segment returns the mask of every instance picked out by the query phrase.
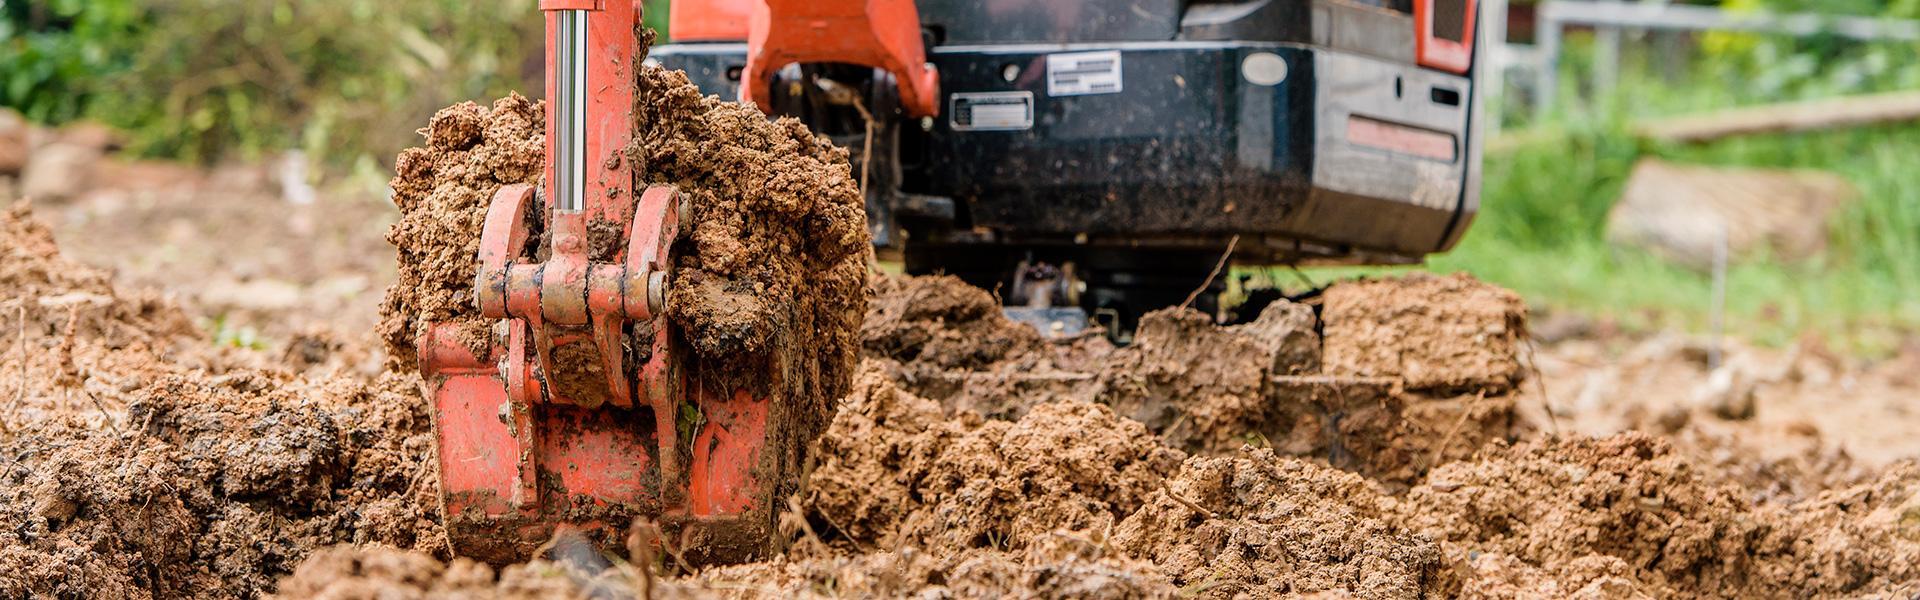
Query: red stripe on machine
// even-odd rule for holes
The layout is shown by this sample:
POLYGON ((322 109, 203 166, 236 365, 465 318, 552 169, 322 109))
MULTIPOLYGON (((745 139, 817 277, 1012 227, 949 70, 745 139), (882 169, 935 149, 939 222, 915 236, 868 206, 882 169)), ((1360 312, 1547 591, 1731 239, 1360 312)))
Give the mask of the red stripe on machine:
POLYGON ((1360 146, 1452 162, 1456 156, 1455 136, 1447 133, 1397 124, 1356 115, 1348 115, 1346 136, 1349 143, 1360 146))

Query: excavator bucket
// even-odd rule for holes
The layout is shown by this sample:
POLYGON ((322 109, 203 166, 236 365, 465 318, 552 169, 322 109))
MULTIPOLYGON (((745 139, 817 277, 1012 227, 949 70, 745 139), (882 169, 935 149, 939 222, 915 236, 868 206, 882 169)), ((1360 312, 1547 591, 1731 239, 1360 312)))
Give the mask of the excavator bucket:
POLYGON ((543 186, 507 185, 491 198, 482 233, 474 295, 490 326, 482 333, 467 323, 435 322, 417 342, 424 385, 432 403, 446 527, 455 553, 499 564, 526 559, 561 526, 616 540, 638 518, 665 525, 675 553, 695 562, 743 560, 761 555, 775 542, 775 492, 797 477, 792 459, 803 436, 784 430, 781 375, 798 362, 792 348, 772 348, 757 356, 728 357, 726 370, 707 365, 686 348, 664 312, 674 249, 687 208, 679 191, 663 185, 637 190, 624 150, 631 138, 636 59, 635 8, 625 0, 543 0, 548 26, 547 168, 543 186), (620 232, 616 244, 603 240, 608 229, 620 232))

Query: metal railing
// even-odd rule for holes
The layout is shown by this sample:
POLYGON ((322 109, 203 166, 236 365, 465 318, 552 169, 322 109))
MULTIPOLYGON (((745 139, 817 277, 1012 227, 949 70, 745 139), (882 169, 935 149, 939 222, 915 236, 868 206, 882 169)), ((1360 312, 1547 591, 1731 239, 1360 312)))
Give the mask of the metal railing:
POLYGON ((1790 14, 1730 12, 1715 7, 1667 4, 1665 0, 1646 2, 1623 2, 1584 0, 1543 0, 1537 7, 1536 45, 1530 46, 1505 44, 1507 0, 1490 0, 1483 3, 1483 48, 1490 48, 1486 71, 1496 96, 1501 93, 1507 67, 1524 65, 1532 70, 1534 92, 1532 102, 1536 117, 1543 117, 1555 106, 1562 37, 1567 26, 1593 26, 1596 37, 1594 79, 1596 90, 1610 87, 1617 78, 1622 31, 1727 31, 1799 36, 1827 35, 1862 41, 1920 41, 1920 21, 1900 19, 1797 13, 1790 14))

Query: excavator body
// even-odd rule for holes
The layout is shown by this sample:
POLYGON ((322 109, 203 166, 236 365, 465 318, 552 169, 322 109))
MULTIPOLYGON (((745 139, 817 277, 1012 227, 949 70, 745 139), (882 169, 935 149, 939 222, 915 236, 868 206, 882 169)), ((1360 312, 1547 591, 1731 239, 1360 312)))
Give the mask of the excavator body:
MULTIPOLYGON (((1111 317, 1110 330, 1128 330, 1139 313, 1184 302, 1224 253, 1237 265, 1408 264, 1456 245, 1477 212, 1480 141, 1476 132, 1474 0, 877 0, 819 3, 800 0, 673 0, 668 35, 674 43, 654 48, 649 59, 683 71, 706 92, 756 102, 771 114, 795 116, 853 151, 867 181, 869 226, 882 254, 902 261, 909 274, 949 272, 985 289, 1035 290, 1006 298, 1017 305, 1111 317), (852 7, 862 7, 881 31, 818 35, 852 7), (870 43, 874 40, 920 39, 921 45, 870 43)), ((1218 280, 1192 303, 1206 311, 1224 284, 1218 280)))

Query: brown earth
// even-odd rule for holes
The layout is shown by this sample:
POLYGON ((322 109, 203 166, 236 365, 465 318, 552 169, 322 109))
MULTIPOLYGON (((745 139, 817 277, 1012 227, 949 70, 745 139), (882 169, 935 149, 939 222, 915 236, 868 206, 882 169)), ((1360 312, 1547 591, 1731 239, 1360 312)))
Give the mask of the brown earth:
MULTIPOLYGON (((1049 344, 1030 327, 1006 319, 990 295, 948 276, 908 277, 874 276, 875 299, 861 331, 867 357, 907 390, 947 407, 1001 419, 1017 419, 1039 403, 1094 401, 1146 426, 1168 444, 1194 454, 1229 454, 1248 444, 1272 447, 1285 454, 1311 457, 1402 485, 1436 464, 1467 457, 1488 440, 1508 438, 1514 431, 1512 386, 1524 373, 1512 342, 1501 353, 1474 339, 1451 340, 1426 337, 1405 309, 1370 313, 1354 307, 1333 311, 1345 330, 1365 328, 1375 345, 1367 353, 1376 357, 1473 356, 1482 371, 1506 373, 1498 380, 1479 377, 1439 382, 1402 378, 1399 370, 1347 368, 1343 375, 1322 364, 1322 319, 1312 306, 1278 300, 1247 325, 1220 326, 1196 310, 1166 309, 1143 316, 1132 345, 1117 349, 1098 336, 1049 344)), ((1399 285, 1411 296, 1434 292, 1444 301, 1484 299, 1476 310, 1440 310, 1456 329, 1518 332, 1525 312, 1502 290, 1466 279, 1413 278, 1355 283, 1368 294, 1392 296, 1380 290, 1399 285)), ((1333 297, 1352 298, 1343 283, 1328 290, 1333 297)))
POLYGON ((1401 378, 1412 389, 1453 391, 1480 389, 1502 391, 1518 384, 1527 374, 1519 358, 1527 339, 1525 306, 1516 293, 1473 280, 1462 273, 1448 276, 1415 274, 1400 278, 1352 281, 1329 287, 1324 295, 1323 323, 1326 342, 1323 354, 1326 373, 1337 375, 1401 378))
POLYGON ((1017 421, 987 420, 974 413, 947 414, 938 404, 903 391, 882 373, 868 368, 818 445, 817 466, 810 477, 806 504, 830 526, 855 544, 886 549, 911 545, 939 553, 976 548, 1022 550, 1058 530, 1080 533, 1105 531, 1135 509, 1184 456, 1163 445, 1139 423, 1120 418, 1102 404, 1068 401, 1038 405, 1017 421))
MULTIPOLYGON (((152 270, 124 247, 147 234, 132 208, 110 221, 123 242, 81 241, 86 256, 118 274, 62 258, 52 235, 84 239, 94 199, 53 206, 57 233, 15 208, 0 225, 0 515, 0 597, 508 597, 626 596, 648 588, 658 597, 1473 597, 1882 597, 1910 595, 1920 580, 1920 445, 1913 443, 1916 351, 1877 363, 1835 355, 1811 341, 1778 351, 1729 344, 1715 368, 1696 342, 1589 335, 1541 345, 1538 374, 1530 367, 1525 309, 1510 293, 1460 277, 1419 277, 1334 284, 1317 304, 1279 304, 1251 325, 1219 327, 1200 314, 1167 310, 1148 319, 1136 344, 1118 349, 1095 337, 1053 344, 1001 316, 991 295, 948 278, 866 278, 860 243, 833 241, 843 230, 780 211, 856 209, 838 152, 729 104, 693 97, 675 76, 649 71, 657 111, 634 156, 659 167, 641 176, 715 195, 697 202, 681 290, 714 301, 674 316, 718 351, 778 347, 793 332, 861 312, 815 312, 763 300, 876 292, 858 335, 815 339, 821 365, 852 364, 831 350, 859 348, 865 363, 840 403, 787 525, 791 551, 764 562, 686 572, 672 557, 651 552, 590 575, 562 557, 493 569, 444 556, 426 413, 412 376, 361 371, 380 354, 356 337, 289 327, 265 347, 215 342, 199 277, 234 278, 219 267, 152 270), (829 164, 823 179, 792 179, 756 164, 791 154, 796 165, 829 164), (701 127, 757 127, 764 139, 696 144, 701 127), (709 180, 703 163, 749 173, 754 185, 709 180), (763 212, 807 221, 785 230, 752 217, 763 212), (824 254, 774 266, 757 264, 807 248, 824 254), (789 277, 798 272, 834 286, 808 293, 789 277), (114 288, 131 280, 182 296, 114 288)), ((509 102, 437 123, 465 149, 427 150, 407 200, 455 216, 402 223, 412 242, 472 236, 457 216, 485 201, 432 196, 500 184, 494 173, 459 173, 489 149, 488 125, 515 114, 538 130, 534 105, 509 102)), ((458 315, 468 275, 447 264, 440 291, 395 301, 458 315)), ((262 320, 314 310, 305 302, 256 306, 262 320)), ((341 264, 298 282, 305 287, 357 267, 341 264)), ((278 209, 234 210, 230 227, 278 209)), ((450 246, 423 253, 470 261, 450 246)))
MULTIPOLYGON (((1824 461, 1757 462, 1744 447, 1712 446, 1691 434, 1713 417, 1695 414, 1671 440, 1636 434, 1494 444, 1472 455, 1376 452, 1373 456, 1437 466, 1391 476, 1275 441, 1181 458, 1171 440, 1107 407, 1101 396, 1038 398, 1015 419, 995 419, 916 395, 894 369, 919 359, 922 353, 873 356, 822 441, 789 554, 766 562, 680 574, 662 557, 652 584, 661 597, 823 597, 915 595, 1150 598, 1330 594, 1375 597, 1842 596, 1894 592, 1920 576, 1909 571, 1920 535, 1920 475, 1908 462, 1880 468, 1847 462, 1844 474, 1811 475, 1824 461), (1752 475, 1769 464, 1804 475, 1752 475)), ((638 590, 634 564, 585 580, 546 560, 494 571, 443 557, 424 411, 409 377, 320 376, 245 366, 306 363, 300 352, 195 351, 204 338, 189 329, 178 334, 177 351, 142 358, 147 373, 124 394, 129 405, 52 404, 31 433, 11 432, 0 480, 0 510, 21 526, 0 535, 0 594, 68 594, 95 597, 253 596, 276 589, 285 597, 573 596, 589 585, 638 590)), ((1087 357, 1083 344, 1030 346, 1034 359, 1105 371, 1121 364, 1168 364, 1197 353, 1257 355, 1246 367, 1298 386, 1300 359, 1274 359, 1306 338, 1302 327, 1225 328, 1169 312, 1161 326, 1205 342, 1183 355, 1173 337, 1087 357), (1162 360, 1123 363, 1128 352, 1162 360)), ((145 327, 136 315, 178 310, 159 307, 75 321, 74 352, 145 327)), ((1345 394, 1388 414, 1439 403, 1401 382, 1345 394)), ((14 264, 51 259, 52 245, 18 212, 8 228, 14 264)), ((67 318, 33 313, 28 345, 57 350, 67 318)), ((29 307, 74 287, 121 299, 104 276, 90 282, 35 283, 29 307)), ((28 381, 51 390, 59 368, 32 362, 28 381)), ((319 335, 301 344, 324 356, 353 344, 319 335)), ((1403 432, 1413 442, 1460 436, 1450 429, 1403 432)), ((908 348, 907 340, 867 334, 867 348, 908 348)), ((101 380, 113 363, 84 364, 83 381, 101 380)), ((1546 426, 1513 424, 1515 437, 1538 437, 1546 426)), ((874 284, 882 290, 913 289, 910 281, 874 284)), ((991 375, 994 362, 956 363, 991 375)), ((883 294, 874 311, 903 303, 883 294)))
POLYGON ((379 542, 407 547, 440 545, 431 509, 435 489, 426 416, 407 377, 386 375, 376 380, 296 376, 288 370, 248 367, 276 363, 276 357, 209 345, 174 305, 149 294, 121 295, 103 272, 61 259, 48 232, 21 204, 0 218, 0 248, 4 248, 5 302, 20 316, 13 345, 0 366, 12 374, 4 460, 0 465, 0 513, 11 526, 0 532, 0 597, 253 597, 272 589, 278 579, 314 549, 332 544, 379 542))
POLYGON ((1152 561, 1168 574, 1173 583, 1207 598, 1267 597, 1332 591, 1364 598, 1446 597, 1456 594, 1460 576, 1444 561, 1440 545, 1390 518, 1392 501, 1364 478, 1295 459, 1278 457, 1269 449, 1247 450, 1230 457, 1194 457, 1154 495, 1145 506, 1122 522, 1114 537, 1116 546, 1124 553, 1152 561))
POLYGON ((1798 503, 1754 504, 1737 485, 1711 482, 1696 465, 1664 441, 1638 432, 1606 437, 1527 442, 1513 447, 1492 446, 1474 460, 1443 465, 1402 498, 1402 520, 1445 545, 1453 561, 1470 561, 1477 574, 1484 569, 1501 573, 1497 579, 1517 576, 1540 589, 1577 590, 1598 584, 1648 597, 1819 596, 1886 594, 1913 589, 1920 569, 1920 467, 1904 463, 1857 484, 1835 488, 1798 503), (1596 565, 1611 573, 1598 583, 1592 576, 1596 565))
POLYGON ((468 101, 439 111, 422 131, 427 145, 405 150, 396 158, 392 200, 402 215, 386 237, 397 250, 397 277, 382 303, 379 330, 386 342, 389 368, 410 371, 418 367, 414 344, 433 322, 459 323, 465 342, 482 356, 489 341, 488 323, 480 317, 472 289, 478 262, 479 236, 492 195, 505 184, 537 182, 543 171, 544 104, 515 94, 495 101, 489 109, 468 101))

